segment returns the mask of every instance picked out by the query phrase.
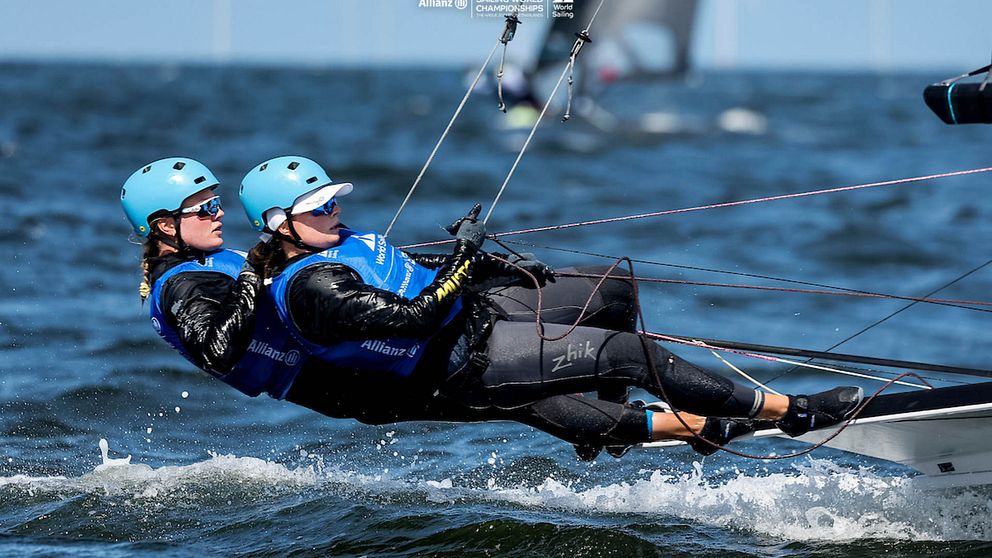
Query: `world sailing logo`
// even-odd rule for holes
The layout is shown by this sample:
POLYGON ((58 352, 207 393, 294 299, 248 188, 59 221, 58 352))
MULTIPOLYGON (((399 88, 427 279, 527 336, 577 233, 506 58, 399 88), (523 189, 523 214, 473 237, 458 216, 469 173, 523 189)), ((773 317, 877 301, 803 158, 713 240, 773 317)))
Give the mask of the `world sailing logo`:
POLYGON ((361 235, 353 235, 352 239, 353 238, 361 242, 368 247, 370 251, 375 251, 376 237, 376 233, 368 233, 361 235))
POLYGON ((376 256, 375 261, 377 265, 384 265, 386 258, 387 244, 384 238, 374 233, 368 233, 361 235, 354 235, 353 238, 361 242, 368 247, 370 251, 376 252, 376 256))

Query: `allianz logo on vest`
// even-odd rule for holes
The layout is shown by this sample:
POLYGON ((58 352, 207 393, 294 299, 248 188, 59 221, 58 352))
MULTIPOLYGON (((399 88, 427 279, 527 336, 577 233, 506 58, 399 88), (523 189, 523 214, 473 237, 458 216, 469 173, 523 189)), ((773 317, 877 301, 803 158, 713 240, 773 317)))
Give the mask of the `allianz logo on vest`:
POLYGON ((395 347, 389 345, 380 340, 370 340, 362 343, 361 348, 389 356, 400 356, 411 357, 415 356, 419 347, 415 345, 409 348, 395 347))
POLYGON ((288 366, 294 366, 300 359, 300 353, 296 350, 291 350, 287 352, 278 351, 267 343, 258 341, 253 339, 248 347, 248 351, 271 359, 280 362, 282 362, 288 366))
POLYGON ((406 296, 406 292, 409 287, 412 276, 415 269, 414 263, 403 254, 404 264, 405 275, 396 293, 401 296, 406 296))

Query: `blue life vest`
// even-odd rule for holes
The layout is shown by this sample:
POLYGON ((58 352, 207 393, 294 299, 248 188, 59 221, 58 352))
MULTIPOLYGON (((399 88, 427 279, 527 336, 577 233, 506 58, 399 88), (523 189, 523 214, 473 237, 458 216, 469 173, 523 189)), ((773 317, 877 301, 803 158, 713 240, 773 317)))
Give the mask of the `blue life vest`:
MULTIPOLYGON (((265 392, 277 399, 284 398, 294 380, 307 355, 305 350, 283 325, 276 312, 271 297, 263 290, 260 302, 256 309, 255 328, 247 351, 229 373, 223 375, 211 374, 240 391, 253 397, 265 392)), ((190 272, 217 272, 236 279, 245 260, 244 254, 229 250, 219 250, 206 256, 202 264, 197 261, 188 261, 172 267, 156 280, 151 292, 150 314, 152 325, 159 335, 189 361, 197 364, 184 347, 177 332, 169 323, 161 306, 162 289, 168 280, 179 273, 190 272)))
POLYGON ((365 233, 342 229, 343 240, 336 246, 301 259, 291 264, 272 280, 270 290, 280 317, 310 354, 339 366, 362 370, 391 372, 403 376, 411 375, 429 340, 461 310, 463 302, 459 298, 435 331, 426 331, 423 336, 416 338, 395 338, 340 341, 329 345, 318 345, 304 339, 289 315, 287 298, 288 288, 294 276, 306 267, 322 263, 342 264, 357 272, 367 285, 394 293, 407 299, 412 299, 434 281, 438 272, 418 264, 375 232, 365 233))

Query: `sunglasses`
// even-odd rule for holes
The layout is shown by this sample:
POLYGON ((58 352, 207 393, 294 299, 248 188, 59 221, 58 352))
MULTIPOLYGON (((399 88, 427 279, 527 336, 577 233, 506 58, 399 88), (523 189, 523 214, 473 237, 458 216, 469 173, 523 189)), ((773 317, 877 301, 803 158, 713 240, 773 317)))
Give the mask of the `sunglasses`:
POLYGON ((336 199, 332 197, 331 199, 321 206, 316 208, 311 211, 312 215, 316 216, 327 215, 331 214, 336 206, 336 199))
POLYGON ((219 196, 215 196, 197 205, 180 209, 179 212, 181 215, 194 213, 198 216, 203 218, 216 216, 222 208, 219 196))

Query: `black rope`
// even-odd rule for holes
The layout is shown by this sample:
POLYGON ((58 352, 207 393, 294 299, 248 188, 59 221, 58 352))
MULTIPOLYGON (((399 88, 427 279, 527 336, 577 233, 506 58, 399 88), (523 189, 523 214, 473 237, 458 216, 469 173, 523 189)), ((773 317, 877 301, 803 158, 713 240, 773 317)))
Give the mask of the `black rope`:
MULTIPOLYGON (((915 300, 906 305, 865 327, 857 332, 834 344, 823 352, 828 353, 834 349, 863 334, 915 305, 921 301, 915 300)), ((954 284, 972 274, 991 264, 992 260, 989 260, 984 263, 970 270, 938 288, 933 290, 922 297, 927 298, 954 284)), ((794 365, 783 372, 775 376, 766 382, 766 384, 776 380, 796 370, 798 367, 794 365)))
MULTIPOLYGON (((645 330, 645 321, 632 260, 626 257, 618 258, 609 268, 599 280, 581 309, 574 323, 569 326, 563 334, 555 337, 549 337, 544 334, 541 315, 543 310, 542 288, 538 279, 532 274, 518 265, 496 255, 487 255, 513 267, 533 282, 537 293, 537 306, 535 312, 535 326, 538 337, 545 341, 554 341, 562 339, 573 332, 578 326, 596 294, 619 265, 625 262, 628 268, 628 277, 632 286, 632 298, 641 328, 645 330)), ((887 382, 857 408, 837 430, 823 440, 803 450, 783 455, 756 455, 734 450, 705 438, 691 428, 674 407, 672 413, 685 430, 695 438, 715 448, 740 457, 759 460, 779 460, 790 459, 806 455, 825 445, 851 425, 871 401, 902 378, 915 377, 928 386, 927 382, 914 373, 906 372, 887 382)), ((646 360, 662 399, 671 405, 671 399, 668 397, 661 379, 659 369, 651 352, 645 344, 653 341, 643 335, 638 335, 644 347, 646 360)), ((507 247, 497 240, 497 244, 507 247)))
MULTIPOLYGON (((981 308, 948 302, 936 301, 922 301, 916 299, 928 297, 909 297, 837 286, 821 283, 745 272, 741 272, 662 262, 643 259, 629 258, 631 262, 692 271, 696 271, 775 281, 792 284, 829 289, 845 292, 864 294, 887 298, 913 301, 915 303, 920 302, 981 312, 992 313, 992 309, 981 308)), ((597 257, 607 259, 617 259, 617 256, 573 249, 555 247, 517 240, 500 239, 500 245, 508 249, 505 244, 512 244, 567 253, 597 257)), ((987 265, 992 262, 991 260, 980 267, 987 265)))

